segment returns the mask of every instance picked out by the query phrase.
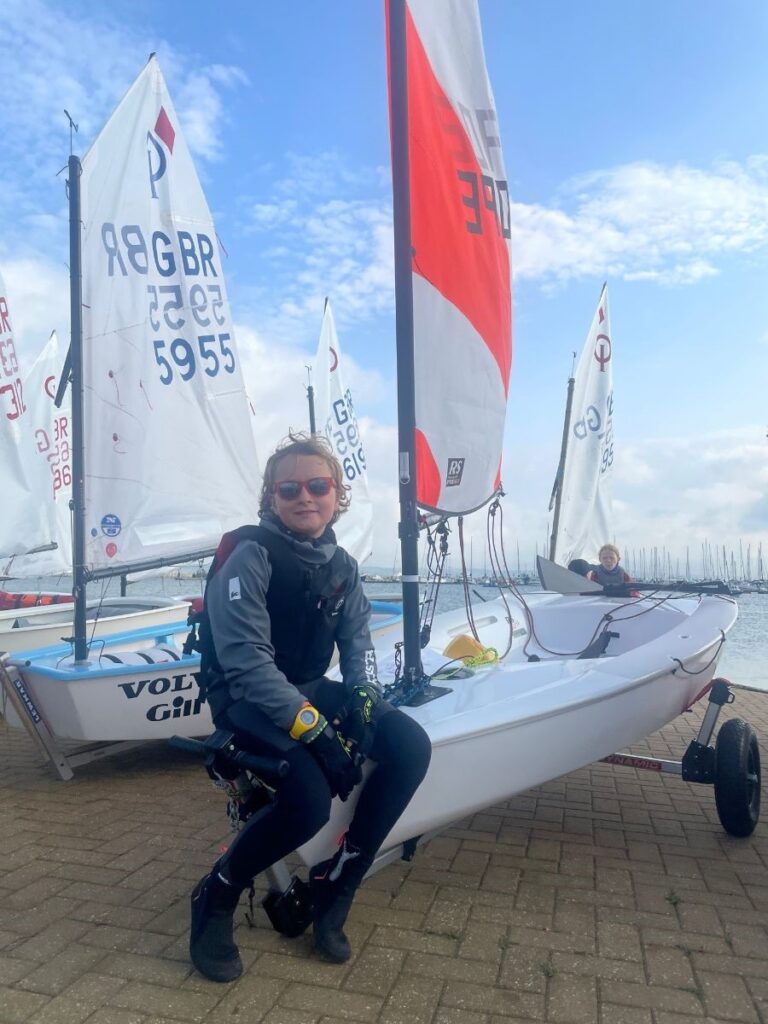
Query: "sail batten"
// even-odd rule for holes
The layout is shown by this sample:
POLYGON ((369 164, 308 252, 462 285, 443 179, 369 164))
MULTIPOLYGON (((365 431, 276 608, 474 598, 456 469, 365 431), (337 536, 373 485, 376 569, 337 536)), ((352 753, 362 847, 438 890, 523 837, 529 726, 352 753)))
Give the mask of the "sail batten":
POLYGON ((258 505, 259 470, 214 223, 157 60, 153 57, 132 85, 82 162, 83 352, 85 502, 85 559, 87 572, 127 571, 131 566, 216 546, 222 533, 253 515, 258 505))
POLYGON ((462 514, 483 506, 499 488, 503 436, 512 354, 512 316, 509 195, 493 97, 486 71, 477 3, 452 0, 436 5, 428 0, 407 0, 405 7, 405 37, 407 62, 408 179, 409 183, 415 386, 415 434, 417 501, 421 507, 447 514, 462 514))

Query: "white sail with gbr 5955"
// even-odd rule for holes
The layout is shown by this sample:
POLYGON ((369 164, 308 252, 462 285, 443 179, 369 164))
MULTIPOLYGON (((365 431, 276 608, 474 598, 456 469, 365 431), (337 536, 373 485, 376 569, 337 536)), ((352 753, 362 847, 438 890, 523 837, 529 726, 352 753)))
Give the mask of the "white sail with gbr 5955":
POLYGON ((82 163, 83 275, 83 366, 85 397, 85 462, 86 564, 90 569, 123 566, 215 546, 224 531, 240 524, 258 505, 259 471, 214 224, 156 57, 152 56, 92 146, 82 163))

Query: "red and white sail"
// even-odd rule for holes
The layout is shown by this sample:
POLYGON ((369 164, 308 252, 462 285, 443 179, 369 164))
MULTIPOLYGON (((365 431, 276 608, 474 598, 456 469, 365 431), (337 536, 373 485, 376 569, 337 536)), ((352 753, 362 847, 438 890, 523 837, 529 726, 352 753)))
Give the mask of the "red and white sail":
POLYGON ((417 501, 422 507, 451 514, 468 512, 485 504, 499 488, 503 437, 512 355, 512 317, 509 192, 493 95, 486 70, 477 1, 468 0, 406 0, 409 169, 412 259, 417 481, 417 501))
POLYGON ((553 559, 564 566, 575 557, 595 562, 600 547, 614 539, 611 493, 614 458, 613 345, 610 324, 607 286, 604 286, 586 341, 577 363, 561 493, 559 527, 553 559))
POLYGON ((83 348, 85 463, 86 563, 89 568, 121 567, 149 559, 173 557, 216 546, 222 533, 256 516, 260 476, 214 223, 157 60, 153 56, 137 78, 87 154, 82 164, 83 276, 83 348))
POLYGON ((371 555, 373 535, 373 507, 369 490, 365 455, 351 393, 343 378, 341 352, 330 303, 326 300, 318 348, 313 370, 313 383, 317 430, 326 436, 342 468, 346 485, 350 488, 350 505, 334 528, 340 544, 360 563, 371 555))
POLYGON ((29 375, 32 369, 19 353, 14 337, 13 310, 3 279, 0 274, 0 479, 2 483, 2 511, 0 515, 0 576, 23 574, 22 563, 29 553, 41 548, 55 549, 57 537, 55 509, 51 497, 50 474, 47 466, 39 456, 36 413, 37 403, 35 391, 29 375))

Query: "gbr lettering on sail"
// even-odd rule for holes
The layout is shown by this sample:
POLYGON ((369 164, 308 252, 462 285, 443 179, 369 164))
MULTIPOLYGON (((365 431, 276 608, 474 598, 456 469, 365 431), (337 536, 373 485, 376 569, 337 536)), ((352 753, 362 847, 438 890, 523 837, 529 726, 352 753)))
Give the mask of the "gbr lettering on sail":
POLYGON ((225 307, 220 278, 216 265, 217 253, 211 238, 206 233, 181 230, 171 233, 158 229, 146 234, 140 224, 117 225, 107 221, 100 227, 106 262, 106 272, 109 277, 137 274, 146 278, 147 311, 150 325, 157 336, 152 341, 160 382, 165 385, 190 381, 200 372, 214 378, 221 372, 233 374, 236 364, 225 307))

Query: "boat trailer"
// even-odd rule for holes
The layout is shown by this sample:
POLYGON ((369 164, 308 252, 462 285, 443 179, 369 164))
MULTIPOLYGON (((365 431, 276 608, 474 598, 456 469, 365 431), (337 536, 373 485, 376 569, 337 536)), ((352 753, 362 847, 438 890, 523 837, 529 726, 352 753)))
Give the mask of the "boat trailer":
POLYGON ((732 836, 742 838, 751 835, 759 820, 761 797, 761 773, 759 747, 755 731, 746 721, 736 718, 727 720, 718 732, 714 746, 711 739, 723 705, 732 704, 735 698, 727 679, 719 677, 712 681, 708 706, 695 739, 691 741, 681 760, 663 759, 617 752, 606 756, 600 761, 620 766, 678 775, 685 781, 713 785, 717 812, 723 828, 732 836))

